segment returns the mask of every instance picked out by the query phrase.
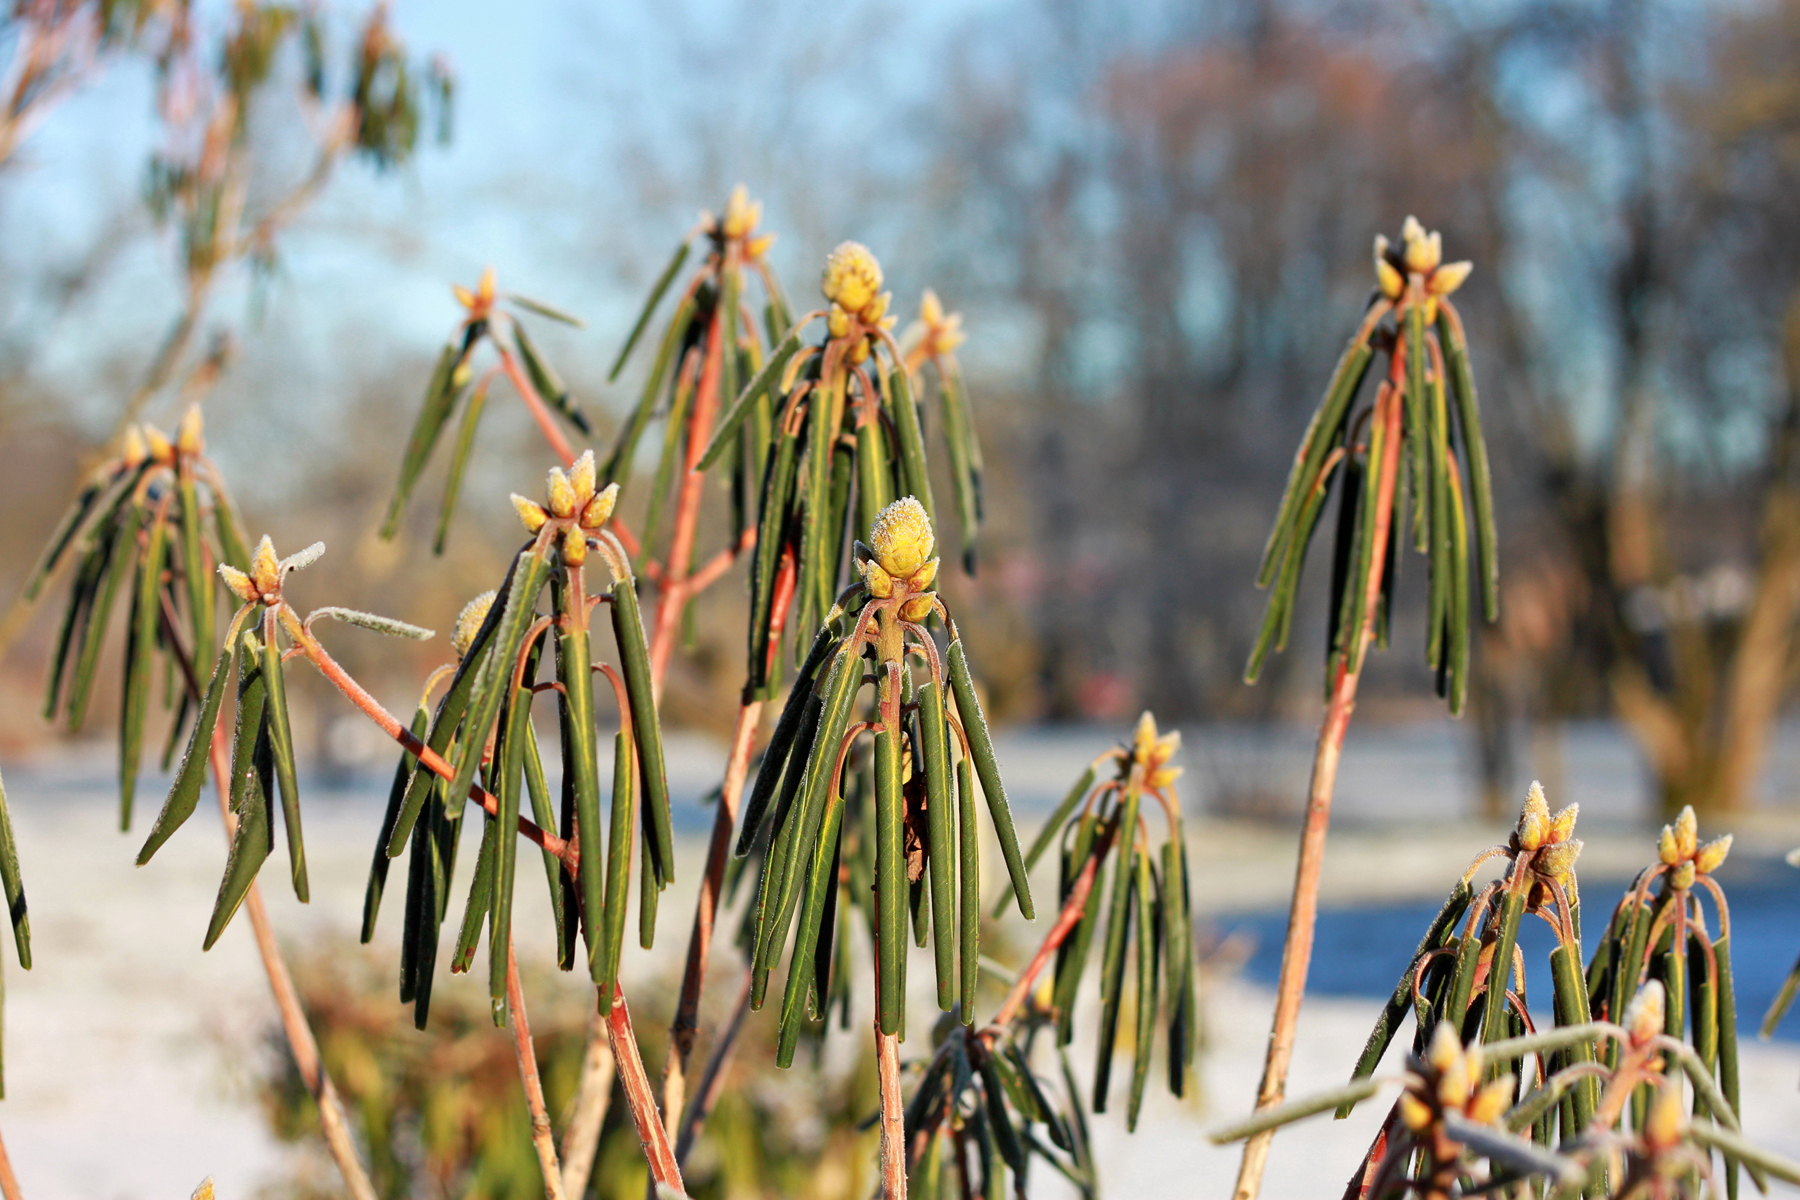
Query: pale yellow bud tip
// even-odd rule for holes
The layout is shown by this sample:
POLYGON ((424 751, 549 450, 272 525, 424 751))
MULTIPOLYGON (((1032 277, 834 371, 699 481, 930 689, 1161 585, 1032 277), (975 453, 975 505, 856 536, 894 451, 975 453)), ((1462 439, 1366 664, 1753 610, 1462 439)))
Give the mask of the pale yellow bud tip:
POLYGON ((586 534, 578 525, 568 526, 563 536, 561 551, 564 562, 570 566, 581 566, 585 561, 588 550, 586 534))
POLYGON ((1696 864, 1692 859, 1683 862, 1670 873, 1670 886, 1677 891, 1683 891, 1692 887, 1696 878, 1696 864))
POLYGON ((928 288, 924 292, 921 302, 920 313, 920 319, 929 325, 938 325, 944 320, 944 310, 940 300, 934 290, 928 288))
POLYGON ((883 274, 879 263, 870 251, 859 242, 846 241, 833 250, 827 259, 822 278, 822 291, 827 299, 840 305, 849 313, 860 313, 879 295, 883 281, 883 274))
POLYGON ((279 588, 279 562, 269 536, 264 534, 252 553, 249 576, 259 594, 268 595, 279 588))
POLYGON ((597 469, 593 451, 590 449, 583 452, 570 469, 569 474, 569 481, 574 493, 576 508, 584 507, 593 496, 596 484, 597 469))
POLYGON ((172 444, 168 436, 156 426, 147 424, 143 428, 143 435, 151 458, 160 461, 167 461, 173 454, 172 444))
POLYGON ((1722 865, 1729 853, 1733 839, 1732 834, 1726 834, 1705 844, 1698 849, 1694 861, 1696 869, 1701 873, 1710 874, 1714 872, 1722 865))
POLYGON ((1537 871, 1550 878, 1560 880, 1568 876, 1574 866, 1583 846, 1582 839, 1570 839, 1547 846, 1540 852, 1536 862, 1537 871))
POLYGON ((1514 1077, 1510 1074, 1484 1085, 1467 1107, 1467 1116, 1477 1123, 1485 1125, 1494 1123, 1511 1106, 1515 1083, 1514 1077))
POLYGON ((549 513, 558 518, 566 518, 574 514, 576 506, 576 494, 572 484, 561 468, 553 467, 548 473, 546 488, 549 513))
POLYGON ((1680 857, 1684 859, 1693 857, 1698 847, 1697 828, 1697 819, 1692 806, 1685 806, 1674 823, 1676 847, 1680 857))
POLYGON ((255 591, 249 576, 244 572, 228 564, 220 564, 218 570, 221 577, 230 591, 241 601, 246 603, 254 599, 255 591))
POLYGON ((1662 1150, 1680 1143, 1688 1123, 1681 1085, 1676 1079, 1669 1079, 1658 1091, 1644 1125, 1644 1139, 1653 1148, 1662 1150))
POLYGON ((1465 260, 1441 265, 1434 270, 1427 282, 1427 290, 1431 295, 1440 297, 1452 294, 1460 288, 1472 272, 1473 265, 1471 261, 1465 260))
POLYGON ((1681 860, 1677 845, 1676 835, 1672 826, 1665 825, 1659 835, 1658 844, 1659 861, 1664 864, 1672 866, 1681 860))
POLYGON ((192 455, 200 453, 204 446, 202 413, 199 403, 191 404, 184 414, 178 427, 177 444, 182 453, 192 455))
POLYGON ((1643 1044, 1664 1031, 1666 998, 1663 984, 1659 981, 1652 979, 1643 986, 1629 1004, 1625 1013, 1623 1023, 1635 1044, 1643 1044))
POLYGON ((585 529, 596 529, 605 524, 613 513, 619 493, 619 485, 615 482, 600 491, 587 502, 580 515, 579 522, 585 529))
POLYGON ((549 514, 543 507, 521 495, 513 493, 510 498, 523 524, 528 532, 535 533, 548 521, 549 514))
POLYGON ((1549 835, 1549 841, 1553 843, 1566 841, 1571 836, 1579 814, 1579 804, 1572 803, 1555 814, 1551 821, 1549 835))
POLYGON ((1440 1072, 1446 1070, 1456 1062, 1463 1054, 1463 1048, 1455 1030, 1450 1022, 1439 1022, 1435 1029, 1427 1054, 1427 1060, 1431 1067, 1440 1072))
POLYGON ((1403 1123, 1414 1132, 1422 1132, 1431 1126, 1433 1119, 1433 1111, 1429 1105, 1411 1092, 1403 1092, 1399 1098, 1399 1110, 1403 1123))
POLYGON ((121 458, 126 466, 134 467, 143 462, 147 454, 147 447, 141 429, 134 424, 127 427, 122 441, 121 458))
POLYGON ((935 541, 929 519, 922 504, 914 497, 908 496, 894 502, 881 511, 871 529, 869 544, 877 560, 890 575, 909 578, 932 557, 935 541))
POLYGON ((477 595, 463 607, 457 618, 451 640, 452 647, 459 659, 468 653, 497 596, 497 592, 490 590, 477 595))

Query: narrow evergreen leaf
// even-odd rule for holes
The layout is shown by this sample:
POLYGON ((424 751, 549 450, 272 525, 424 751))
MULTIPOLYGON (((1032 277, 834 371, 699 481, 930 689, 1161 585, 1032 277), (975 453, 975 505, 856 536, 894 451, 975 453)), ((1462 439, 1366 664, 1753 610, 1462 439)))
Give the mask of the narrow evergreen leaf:
POLYGON ((228 676, 244 620, 251 610, 248 606, 238 612, 228 627, 223 645, 218 653, 200 709, 189 735, 186 749, 163 807, 136 859, 137 865, 143 866, 195 810, 209 764, 211 743, 223 702, 228 676))
POLYGON ((480 419, 483 414, 488 393, 488 388, 485 380, 476 386, 464 406, 446 482, 433 542, 433 554, 442 555, 446 543, 449 526, 457 504, 469 460, 471 456, 480 419))
POLYGON ((999 772, 990 734, 977 697, 961 638, 952 639, 948 649, 949 678, 977 774, 1002 851, 1021 914, 1028 921, 1035 917, 1027 874, 1014 829, 1010 808, 999 772))
POLYGON ((466 356, 465 349, 454 340, 444 346, 428 383, 423 403, 403 453, 400 471, 379 534, 384 539, 392 539, 398 531, 400 520, 409 498, 454 407, 459 390, 454 375, 466 356))
POLYGON ((267 692, 266 719, 281 799, 283 818, 295 896, 303 903, 310 899, 302 833, 294 747, 286 701, 284 671, 276 634, 277 623, 272 609, 264 618, 263 673, 267 692))
POLYGON ((685 240, 678 245, 675 252, 655 281, 647 298, 608 374, 608 382, 615 381, 636 344, 642 335, 658 305, 690 253, 691 244, 685 240))

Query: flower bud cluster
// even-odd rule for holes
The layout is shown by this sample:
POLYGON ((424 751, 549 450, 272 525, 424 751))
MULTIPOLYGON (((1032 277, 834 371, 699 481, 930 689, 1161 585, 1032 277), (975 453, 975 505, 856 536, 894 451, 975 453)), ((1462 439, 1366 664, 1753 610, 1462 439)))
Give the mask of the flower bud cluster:
POLYGON ((197 403, 190 406, 183 415, 173 439, 159 428, 150 424, 127 426, 122 439, 120 461, 126 469, 136 468, 147 461, 163 465, 174 465, 179 456, 194 457, 204 452, 204 425, 200 407, 197 403))
POLYGON ((1181 736, 1178 730, 1160 736, 1152 713, 1145 711, 1141 716, 1134 732, 1133 741, 1128 754, 1121 763, 1121 777, 1127 777, 1135 767, 1142 765, 1144 784, 1154 790, 1169 787, 1182 772, 1184 768, 1168 765, 1180 748, 1181 736))
POLYGON ((920 621, 931 611, 939 561, 934 555, 935 540, 928 515, 916 497, 908 496, 889 504, 877 517, 871 529, 869 544, 855 543, 856 564, 871 597, 886 600, 898 594, 903 598, 899 611, 902 620, 920 621))
POLYGON ((218 571, 230 591, 243 603, 258 603, 273 608, 282 602, 282 589, 286 575, 315 561, 324 550, 324 543, 316 543, 284 559, 277 557, 270 536, 264 535, 253 550, 248 573, 227 564, 219 564, 218 571))
POLYGON ((579 567, 586 559, 589 535, 602 527, 612 514, 619 490, 616 482, 596 491, 597 469, 592 449, 582 453, 566 474, 560 467, 548 471, 545 502, 541 504, 515 493, 510 498, 528 533, 536 534, 553 521, 560 524, 553 534, 565 564, 579 567))
POLYGON ((1511 1074, 1482 1084, 1483 1065, 1480 1045, 1462 1046, 1450 1022, 1438 1023, 1424 1062, 1416 1063, 1398 1103, 1403 1123, 1415 1134, 1437 1129, 1446 1113, 1455 1113, 1479 1125, 1493 1125, 1511 1105, 1514 1083, 1511 1074))
POLYGON ((1579 811, 1579 804, 1571 804, 1552 815, 1541 784, 1534 780, 1529 789, 1513 839, 1516 850, 1534 855, 1530 867, 1544 880, 1563 881, 1569 876, 1582 849, 1583 841, 1572 837, 1579 811))
POLYGON ((883 273, 879 263, 871 252, 859 242, 846 241, 833 250, 827 259, 821 282, 823 294, 830 304, 827 314, 828 331, 833 339, 854 338, 847 357, 854 364, 866 360, 870 352, 869 334, 892 327, 894 320, 888 313, 892 293, 882 291, 883 273))
POLYGON ((1443 263, 1441 232, 1427 231, 1415 217, 1409 216, 1403 225, 1400 244, 1396 247, 1383 235, 1377 235, 1374 242, 1374 265, 1377 283, 1382 295, 1391 301, 1399 301, 1405 292, 1408 274, 1421 275, 1426 299, 1426 321, 1435 320, 1438 298, 1452 294, 1465 282, 1472 270, 1472 262, 1466 261, 1443 263))
POLYGON ((934 290, 926 288, 921 302, 919 320, 909 333, 909 342, 916 340, 918 353, 927 358, 950 354, 967 340, 963 329, 961 313, 946 313, 940 300, 934 290))
POLYGON ((1698 842, 1697 819, 1692 806, 1685 806, 1674 822, 1664 826, 1659 837, 1658 849, 1660 862, 1668 867, 1671 886, 1681 890, 1691 887, 1698 876, 1713 873, 1724 863, 1734 838, 1729 833, 1702 845, 1698 842))
POLYGON ((713 234, 720 242, 735 240, 743 243, 743 257, 746 262, 761 258, 776 240, 773 234, 751 237, 761 220, 763 208, 761 201, 750 202, 746 188, 740 184, 734 188, 728 200, 724 214, 713 222, 713 234))

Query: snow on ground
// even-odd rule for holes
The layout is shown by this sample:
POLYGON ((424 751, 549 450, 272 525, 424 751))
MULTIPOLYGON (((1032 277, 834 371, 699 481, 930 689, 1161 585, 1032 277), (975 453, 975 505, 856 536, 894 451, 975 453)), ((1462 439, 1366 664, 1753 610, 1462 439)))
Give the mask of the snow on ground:
MULTIPOLYGON (((117 834, 109 750, 94 750, 6 770, 33 923, 34 970, 7 969, 4 1099, 0 1127, 28 1197, 182 1197, 210 1173, 222 1198, 248 1197, 293 1169, 292 1154, 265 1131, 247 1090, 274 1010, 243 916, 208 954, 199 948, 225 856, 215 812, 207 806, 142 869, 131 865, 167 783, 146 779, 132 835, 117 834)), ((1327 906, 1436 900, 1476 851, 1505 834, 1462 819, 1468 801, 1445 737, 1405 733, 1352 739, 1340 826, 1333 831, 1324 886, 1327 906)), ((1154 1082, 1138 1134, 1127 1136, 1117 1113, 1094 1121, 1108 1192, 1135 1197, 1228 1195, 1238 1151, 1209 1145, 1200 1131, 1249 1107, 1259 1073, 1271 1002, 1264 969, 1212 981, 1204 998, 1209 1038, 1200 1099, 1177 1104, 1154 1082)), ((1197 799, 1257 770, 1284 789, 1305 783, 1305 738, 1226 731, 1190 737, 1188 790, 1196 909, 1233 928, 1234 914, 1252 914, 1252 928, 1276 938, 1291 878, 1294 834, 1289 825, 1199 817, 1197 799)), ((295 946, 353 937, 385 785, 373 775, 346 789, 303 780, 312 904, 294 902, 279 846, 262 877, 278 932, 295 946)), ((1272 1200, 1338 1195, 1381 1114, 1368 1104, 1345 1122, 1315 1119, 1278 1137, 1264 1194, 1272 1200)), ((1311 996, 1302 1017, 1291 1095, 1342 1081, 1379 1006, 1375 991, 1311 996)), ((1746 1125, 1754 1138, 1800 1158, 1800 1044, 1744 1043, 1746 1125)), ((1004 739, 1001 750, 1026 830, 1112 734, 1033 731, 1004 739)), ((1648 855, 1654 832, 1619 795, 1581 781, 1611 777, 1574 754, 1566 774, 1590 824, 1583 877, 1622 878, 1648 855)), ((717 747, 683 739, 672 752, 672 788, 689 813, 676 901, 666 901, 659 956, 682 946, 707 816, 692 807, 719 767, 717 747)), ((1766 812, 1738 825, 1745 860, 1800 842, 1800 824, 1766 812)), ((542 888, 520 889, 521 958, 548 957, 542 888)), ((1785 945, 1764 947, 1764 974, 1781 972, 1800 946, 1800 906, 1785 945)), ((1397 944, 1362 951, 1393 962, 1376 973, 1391 979, 1417 930, 1397 944)), ((1083 1078, 1091 1065, 1091 1048, 1078 1040, 1074 1059, 1083 1078)), ((639 979, 669 965, 626 958, 639 979)), ((397 913, 387 912, 380 938, 397 942, 397 913)), ((667 1014, 640 1015, 639 1028, 657 1030, 667 1014)))

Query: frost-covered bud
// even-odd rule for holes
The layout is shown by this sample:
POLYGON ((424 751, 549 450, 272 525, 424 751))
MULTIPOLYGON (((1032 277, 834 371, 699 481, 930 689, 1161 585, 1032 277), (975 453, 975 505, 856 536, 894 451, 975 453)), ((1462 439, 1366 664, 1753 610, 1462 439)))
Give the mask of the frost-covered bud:
POLYGON ((1408 1090, 1400 1095, 1398 1105, 1401 1118, 1408 1129, 1416 1133, 1423 1132, 1431 1126, 1435 1118, 1434 1111, 1428 1103, 1408 1090))
POLYGON ((563 561, 570 566, 579 566, 584 563, 588 552, 586 534, 578 524, 567 527, 562 538, 561 549, 563 561))
POLYGON ((932 610, 934 601, 932 596, 928 593, 911 597, 900 606, 899 615, 902 620, 916 623, 925 619, 932 610))
POLYGON ((1666 999, 1663 983, 1653 978, 1643 986, 1628 1005, 1622 1022, 1634 1046, 1642 1046, 1664 1031, 1666 999))
POLYGON ((1403 257, 1408 270, 1424 274, 1430 272, 1441 262, 1442 254, 1441 235, 1436 232, 1426 234, 1421 231, 1419 236, 1407 238, 1404 246, 1403 257))
POLYGON ((1643 1138, 1652 1150, 1667 1150, 1681 1143, 1688 1126, 1688 1118, 1678 1077, 1664 1082, 1657 1092, 1643 1126, 1643 1138))
POLYGON ((883 280, 881 267, 873 255, 865 246, 853 241, 846 241, 833 250, 827 260, 822 277, 822 291, 827 299, 842 306, 848 313, 859 314, 879 296, 883 280))
POLYGON ((1570 874, 1583 846, 1581 838, 1549 844, 1539 852, 1535 864, 1539 873, 1551 879, 1561 880, 1570 874))
POLYGON ((1698 848, 1697 825, 1697 817, 1691 805, 1683 808, 1673 825, 1677 852, 1681 859, 1693 858, 1698 848))
POLYGON ((548 512, 535 502, 514 492, 510 498, 527 532, 534 534, 546 524, 549 518, 548 512))
POLYGON ((1705 874, 1712 874, 1722 865, 1729 853, 1733 839, 1732 834, 1726 834, 1699 847, 1694 859, 1694 864, 1698 872, 1705 874))
POLYGON ((1426 282, 1426 290, 1431 296, 1438 297, 1448 296, 1458 290, 1467 279, 1472 271, 1474 264, 1470 261, 1465 260, 1438 266, 1431 274, 1426 282))
POLYGON ((277 592, 280 585, 280 575, 279 562, 269 536, 265 534, 253 551, 250 566, 249 577, 259 596, 265 597, 277 592))
POLYGON ((560 519, 572 516, 576 508, 576 498, 574 489, 569 479, 560 468, 552 467, 548 473, 546 489, 548 502, 547 506, 551 515, 560 519))
POLYGON ((597 529, 607 522, 614 510, 619 492, 619 485, 615 482, 595 494, 582 510, 578 521, 582 527, 588 529, 597 529))
POLYGON ((1666 865, 1672 866, 1681 860, 1677 844, 1675 831, 1672 826, 1665 825, 1659 835, 1658 846, 1659 861, 1666 865))
POLYGON ((863 580, 871 596, 877 599, 886 599, 892 596, 894 587, 893 577, 872 559, 859 563, 863 580))
POLYGON ((746 243, 744 252, 746 260, 753 261, 765 256, 776 240, 776 235, 771 233, 762 235, 751 239, 746 243))
POLYGON ((908 578, 907 582, 910 589, 916 592, 929 591, 933 586, 938 573, 940 560, 935 557, 928 561, 908 578))
POLYGON ((876 559, 889 574, 898 577, 910 577, 921 569, 933 555, 935 540, 928 517, 923 506, 915 497, 906 496, 890 504, 877 516, 870 533, 869 545, 876 559))
POLYGON ((584 506, 593 498, 596 485, 597 470, 593 451, 589 448, 578 458, 570 469, 568 477, 575 496, 574 507, 578 509, 584 506))
POLYGON ((497 591, 489 590, 477 595, 466 604, 457 617, 451 639, 452 648, 459 659, 467 655, 497 596, 497 591))
POLYGON ((1512 1105, 1516 1079, 1509 1073, 1501 1078, 1491 1081, 1481 1088, 1467 1105, 1465 1111, 1467 1116, 1477 1124, 1490 1125, 1497 1121, 1512 1105))
POLYGON ((1572 834, 1579 812, 1579 804, 1573 803, 1556 813, 1549 824, 1548 841, 1552 844, 1567 841, 1572 834))
POLYGON ((834 302, 827 313, 827 326, 829 335, 834 338, 842 338, 848 334, 850 326, 850 314, 834 302))
POLYGON ((726 238, 742 238, 753 230, 761 220, 761 202, 750 203, 745 185, 740 184, 733 189, 726 206, 725 214, 720 223, 720 230, 726 238))
POLYGON ((219 564, 218 572, 228 588, 240 601, 247 603, 255 599, 255 589, 248 574, 228 564, 219 564))
POLYGON ((1541 784, 1534 780, 1529 789, 1517 828, 1517 837, 1520 848, 1529 851, 1536 850, 1546 842, 1550 829, 1551 815, 1541 784))
POLYGON ((1688 860, 1683 862, 1669 873, 1670 886, 1676 890, 1685 890, 1691 888, 1697 878, 1694 860, 1688 860))

